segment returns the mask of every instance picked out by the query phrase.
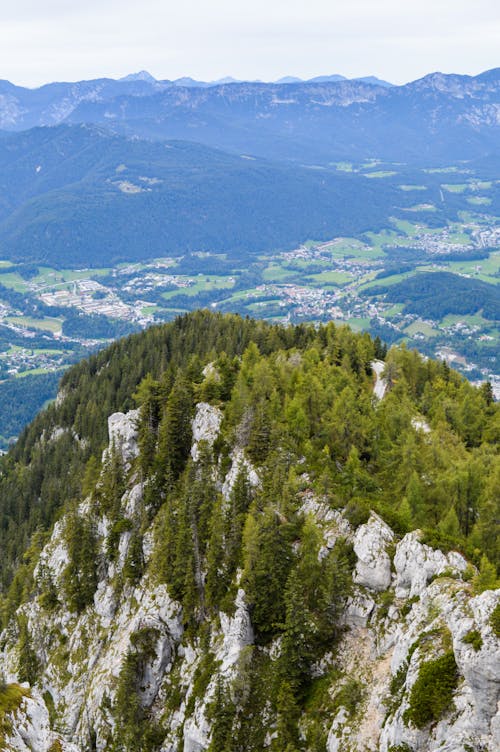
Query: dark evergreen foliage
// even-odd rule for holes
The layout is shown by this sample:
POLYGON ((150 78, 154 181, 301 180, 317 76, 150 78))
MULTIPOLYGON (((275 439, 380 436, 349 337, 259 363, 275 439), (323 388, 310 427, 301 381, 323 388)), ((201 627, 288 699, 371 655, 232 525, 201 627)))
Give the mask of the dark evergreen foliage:
MULTIPOLYGON (((445 364, 428 361, 402 347, 383 352, 382 344, 333 324, 284 328, 231 316, 198 312, 117 343, 70 370, 62 381, 62 397, 37 418, 3 460, 0 482, 0 543, 4 546, 2 610, 4 624, 8 624, 18 604, 39 593, 41 607, 52 610, 63 600, 74 613, 91 607, 100 567, 116 562, 126 542, 123 567, 115 579, 116 592, 130 592, 145 576, 164 587, 181 605, 186 640, 203 652, 186 710, 188 717, 207 688, 215 669, 213 624, 219 613, 233 614, 240 586, 244 589, 257 642, 242 655, 237 682, 218 684, 213 712, 212 749, 258 752, 263 748, 262 714, 269 713, 277 720, 271 750, 321 750, 325 739, 312 728, 299 732, 299 718, 318 690, 314 673, 318 659, 334 646, 342 628, 339 620, 352 584, 353 550, 342 538, 326 549, 316 518, 306 512, 311 494, 329 509, 342 508, 354 528, 365 521, 373 509, 402 534, 417 527, 427 528, 427 541, 465 551, 481 568, 472 585, 479 591, 495 583, 498 549, 493 525, 498 513, 500 412, 487 389, 475 389, 445 364), (63 574, 61 593, 57 593, 41 567, 33 578, 33 569, 52 523, 63 511, 69 562, 63 574), (114 445, 98 460, 107 441, 106 418, 110 413, 137 405, 139 455, 129 468, 114 445), (221 410, 222 422, 215 444, 199 441, 195 458, 191 454, 193 411, 200 398, 221 410), (372 359, 385 355, 388 390, 382 402, 373 397, 372 359), (144 504, 130 512, 124 493, 135 482, 144 489, 144 504), (151 526, 155 537, 150 563, 144 555, 144 532, 151 526), (107 538, 97 541, 95 520, 104 514, 109 522, 107 538), (231 468, 231 490, 220 484, 231 468), (426 421, 433 430, 424 432, 414 421, 426 421), (280 646, 275 656, 269 646, 280 646)), ((152 725, 141 694, 141 679, 154 655, 155 633, 137 632, 121 668, 113 714, 117 725, 110 748, 116 752, 154 751, 161 745, 162 731, 152 725)), ((419 727, 446 711, 455 681, 450 661, 424 665, 412 695, 408 720, 419 727), (435 692, 427 689, 437 671, 443 678, 435 692)), ((356 681, 328 698, 354 713, 363 696, 363 686, 356 681)), ((26 646, 24 674, 36 675, 36 656, 29 652, 31 636, 20 622, 20 640, 26 646)))

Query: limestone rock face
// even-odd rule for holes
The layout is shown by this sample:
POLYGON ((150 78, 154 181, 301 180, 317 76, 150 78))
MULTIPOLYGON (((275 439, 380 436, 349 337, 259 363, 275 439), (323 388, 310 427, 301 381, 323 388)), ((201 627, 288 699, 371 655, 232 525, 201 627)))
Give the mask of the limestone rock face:
POLYGON ((43 700, 36 691, 31 691, 31 696, 24 698, 19 709, 10 720, 11 731, 6 737, 3 749, 19 752, 31 752, 35 750, 39 752, 48 752, 52 749, 57 749, 63 752, 79 752, 79 748, 75 745, 66 741, 51 731, 48 711, 43 700))
POLYGON ((242 468, 246 471, 249 484, 254 487, 258 487, 260 483, 259 477, 251 462, 246 458, 242 449, 236 448, 231 454, 232 464, 224 480, 222 487, 222 493, 225 499, 229 500, 233 488, 237 478, 238 474, 242 468))
MULTIPOLYGON (((78 512, 95 530, 98 560, 96 589, 92 601, 79 613, 70 610, 61 575, 70 560, 64 535, 67 518, 57 521, 34 570, 34 582, 51 579, 57 590, 57 607, 46 608, 38 591, 21 605, 0 638, 0 664, 6 683, 19 683, 19 624, 26 624, 39 667, 36 683, 18 709, 4 748, 21 752, 106 752, 111 748, 117 692, 126 660, 142 635, 148 647, 138 662, 137 700, 154 721, 163 725, 166 734, 160 752, 207 752, 211 742, 214 697, 221 680, 235 696, 244 691, 249 663, 256 654, 276 661, 282 648, 279 638, 270 648, 255 646, 251 614, 242 585, 233 595, 226 611, 211 615, 204 638, 193 639, 184 631, 185 615, 164 584, 159 584, 154 567, 159 550, 154 506, 144 507, 148 497, 131 463, 137 449, 134 413, 110 417, 110 439, 129 464, 128 487, 121 499, 118 530, 114 530, 113 556, 109 555, 109 540, 116 522, 89 497, 78 505, 78 512), (145 525, 141 548, 147 565, 135 581, 123 576, 133 528, 138 522, 145 525)), ((355 531, 342 512, 332 507, 328 496, 317 497, 306 473, 300 477, 300 514, 314 518, 323 540, 317 558, 326 557, 340 538, 352 543, 356 559, 349 595, 342 604, 338 633, 312 668, 315 677, 333 681, 327 688, 333 708, 324 725, 327 752, 403 752, 496 752, 500 747, 500 643, 492 629, 491 616, 500 599, 500 591, 488 591, 476 596, 463 575, 467 565, 461 554, 439 552, 422 543, 418 532, 407 534, 399 543, 393 530, 375 513, 355 531), (460 676, 450 706, 436 722, 417 730, 404 716, 423 663, 452 649, 460 676), (400 680, 396 689, 390 684, 397 674, 400 680)), ((222 419, 216 408, 200 402, 193 424, 194 442, 214 442, 222 419)), ((217 478, 227 500, 242 465, 252 485, 258 486, 260 476, 239 447, 232 447, 232 465, 224 480, 217 478)), ((277 726, 270 702, 267 738, 271 742, 277 726)))
POLYGON ((378 399, 382 399, 384 397, 387 387, 386 379, 382 378, 382 374, 385 368, 385 362, 378 360, 374 360, 371 364, 373 370, 375 374, 376 379, 373 390, 375 395, 378 399))
POLYGON ((343 618, 343 623, 349 626, 362 627, 366 627, 369 619, 375 607, 375 601, 369 595, 359 590, 348 598, 343 618))
POLYGON ((207 403, 201 402, 196 405, 196 411, 195 416, 192 421, 193 444, 191 450, 191 455, 194 461, 199 460, 199 441, 206 441, 211 447, 219 433, 223 415, 220 409, 207 403))
POLYGON ((245 594, 241 587, 238 591, 235 602, 236 609, 233 618, 222 612, 219 615, 223 639, 222 644, 217 653, 217 657, 221 662, 221 672, 225 675, 230 668, 236 663, 241 654, 241 651, 246 647, 253 644, 254 640, 254 635, 249 612, 245 599, 245 594))
POLYGON ((359 527, 354 537, 354 550, 358 559, 354 577, 355 583, 376 591, 382 591, 388 588, 391 582, 391 560, 387 550, 388 546, 393 543, 394 533, 377 515, 372 514, 367 523, 359 527))
POLYGON ((139 415, 139 410, 132 410, 125 414, 120 412, 112 414, 108 419, 108 433, 110 442, 121 454, 125 463, 129 463, 138 455, 137 436, 137 422, 139 415))
MULTIPOLYGON (((493 632, 489 619, 498 601, 498 592, 487 591, 469 601, 468 607, 450 609, 447 617, 447 621, 453 636, 453 649, 458 666, 473 694, 477 721, 488 731, 489 720, 495 715, 500 694, 500 644, 493 632), (482 644, 478 650, 463 640, 473 629, 480 634, 482 644)), ((500 747, 500 735, 497 741, 500 747)))
POLYGON ((412 611, 407 624, 398 623, 398 637, 392 660, 392 673, 408 664, 403 695, 396 710, 387 720, 380 734, 380 751, 387 752, 391 746, 406 745, 419 752, 436 752, 443 749, 449 752, 471 748, 491 752, 499 747, 500 741, 497 706, 500 695, 500 647, 498 639, 492 633, 490 622, 491 613, 500 599, 500 591, 488 591, 476 597, 470 597, 470 586, 442 577, 423 589, 418 605, 412 611), (454 694, 453 707, 439 722, 419 730, 405 721, 404 715, 411 689, 417 678, 423 662, 443 653, 443 638, 447 644, 451 643, 461 679, 454 694), (478 650, 463 640, 472 630, 481 636, 482 644, 478 650), (435 640, 427 642, 421 636, 434 633, 435 640), (416 650, 411 647, 418 645, 416 650))
POLYGON ((420 534, 418 530, 407 534, 397 546, 394 561, 394 565, 396 572, 395 586, 398 597, 420 595, 430 579, 448 570, 458 572, 462 572, 466 569, 467 563, 461 555, 455 552, 451 552, 447 555, 419 542, 420 534))

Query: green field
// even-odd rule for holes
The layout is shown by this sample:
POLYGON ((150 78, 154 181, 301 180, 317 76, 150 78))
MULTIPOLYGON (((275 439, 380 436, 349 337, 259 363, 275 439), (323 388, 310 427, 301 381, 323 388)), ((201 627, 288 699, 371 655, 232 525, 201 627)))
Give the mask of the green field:
POLYGON ((365 233, 370 240, 370 244, 365 243, 353 238, 340 238, 331 243, 322 245, 322 250, 326 251, 331 254, 332 260, 338 259, 351 258, 355 260, 366 261, 373 260, 384 257, 384 253, 380 246, 371 245, 372 239, 378 235, 374 233, 365 233))
POLYGON ((470 174, 470 170, 466 168, 460 168, 453 165, 451 166, 435 168, 430 168, 422 169, 424 173, 432 174, 436 174, 445 173, 443 174, 451 173, 466 174, 470 174))
POLYGON ((422 204, 418 204, 411 207, 406 207, 403 211, 415 212, 419 212, 423 211, 434 212, 438 210, 433 204, 427 203, 422 204))
POLYGON ((335 166, 337 170, 345 172, 353 172, 354 170, 354 166, 352 163, 348 162, 338 162, 334 163, 331 163, 333 167, 334 166, 335 166))
POLYGON ((346 319, 343 323, 347 323, 354 331, 361 331, 369 328, 370 322, 369 318, 358 318, 354 317, 346 319))
POLYGON ((275 282, 280 283, 289 280, 294 277, 298 273, 287 268, 279 262, 271 263, 262 273, 262 277, 265 282, 275 282))
POLYGON ((439 332, 427 323, 422 321, 414 321, 409 326, 404 329, 405 333, 409 334, 412 336, 416 334, 422 334, 427 337, 433 337, 438 336, 439 332))
POLYGON ((472 326, 484 327, 492 324, 489 322, 480 315, 479 313, 471 315, 447 315, 440 323, 440 327, 451 327, 458 323, 463 323, 472 326))
POLYGON ((384 318, 390 318, 394 317, 398 315, 403 311, 404 307, 404 303, 398 303, 393 305, 381 314, 384 318))
POLYGON ((500 283, 500 251, 494 251, 487 259, 483 259, 470 261, 460 261, 448 262, 447 265, 450 271, 462 274, 467 274, 481 280, 495 284, 500 283))
POLYGON ((442 184, 441 187, 445 191, 453 193, 464 193, 470 186, 466 183, 454 183, 450 184, 442 184))
MULTIPOLYGON (((234 277, 210 275, 200 275, 194 278, 196 283, 188 287, 184 287, 163 293, 162 297, 167 300, 174 298, 178 295, 186 295, 192 298, 202 292, 213 291, 219 289, 230 289, 234 287, 235 281, 234 277)), ((185 277, 186 280, 193 279, 193 277, 185 277)))
POLYGON ((487 190, 491 189, 493 185, 493 181, 472 180, 470 183, 470 186, 472 190, 487 190))
POLYGON ((414 191, 421 191, 428 190, 428 187, 424 185, 414 184, 404 184, 398 186, 400 190, 407 191, 405 192, 414 191))
POLYGON ((398 174, 396 171, 372 171, 374 172, 363 173, 363 176, 369 178, 385 178, 394 176, 398 174))
POLYGON ((469 204, 474 205, 488 205, 492 203, 492 199, 482 196, 474 196, 466 199, 469 204))
POLYGON ((42 319, 34 318, 25 316, 11 317, 5 317, 8 322, 18 326, 37 329, 45 331, 60 332, 62 328, 62 319, 56 318, 46 317, 42 319))
POLYGON ((56 372, 65 370, 65 366, 56 369, 36 368, 27 370, 16 374, 16 378, 22 378, 27 376, 31 376, 40 374, 44 374, 56 371, 56 372))
POLYGON ((402 281, 402 280, 406 279, 414 273, 412 272, 408 272, 400 274, 400 273, 379 279, 373 279, 367 282, 360 285, 359 290, 366 290, 370 289, 374 287, 382 286, 384 287, 392 285, 402 281))
POLYGON ((22 293, 26 292, 28 288, 27 282, 16 272, 9 272, 0 275, 0 282, 3 286, 14 290, 22 293))

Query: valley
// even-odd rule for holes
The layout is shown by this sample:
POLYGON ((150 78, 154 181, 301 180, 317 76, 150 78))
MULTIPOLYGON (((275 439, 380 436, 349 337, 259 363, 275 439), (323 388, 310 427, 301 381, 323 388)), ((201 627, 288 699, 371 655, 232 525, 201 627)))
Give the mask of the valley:
MULTIPOLYGON (((404 342, 430 356, 446 360, 473 381, 491 380, 495 396, 500 395, 500 367, 498 362, 499 328, 500 222, 495 216, 467 212, 441 226, 392 217, 383 230, 316 242, 311 240, 290 250, 263 254, 248 259, 245 268, 227 253, 198 252, 100 268, 64 269, 2 261, 0 268, 0 358, 0 395, 7 381, 17 380, 19 394, 36 382, 21 379, 54 374, 53 393, 62 370, 81 357, 101 347, 114 338, 201 307, 253 316, 276 322, 333 321, 351 326, 356 331, 366 330, 389 345, 404 342), (435 292, 415 306, 415 293, 405 295, 403 284, 428 278, 441 284, 441 274, 448 274, 437 297, 443 304, 435 311, 435 292), (461 295, 462 309, 456 309, 456 285, 465 282, 472 286, 472 298, 461 295), (485 290, 491 294, 490 309, 485 310, 485 290)), ((469 184, 454 193, 469 201, 469 184)), ((5 448, 10 437, 1 431, 5 448)), ((496 183, 490 180, 489 187, 481 190, 494 190, 496 183)))
POLYGON ((68 366, 116 338, 198 308, 256 316, 275 322, 334 322, 376 335, 388 345, 404 342, 427 355, 447 359, 473 382, 488 379, 499 394, 500 161, 498 155, 498 127, 491 113, 498 105, 499 69, 475 77, 435 74, 402 86, 387 87, 376 81, 333 80, 268 84, 235 82, 203 87, 139 77, 120 81, 102 79, 74 84, 50 84, 35 91, 0 82, 0 448, 4 450, 55 392, 58 379, 68 366))

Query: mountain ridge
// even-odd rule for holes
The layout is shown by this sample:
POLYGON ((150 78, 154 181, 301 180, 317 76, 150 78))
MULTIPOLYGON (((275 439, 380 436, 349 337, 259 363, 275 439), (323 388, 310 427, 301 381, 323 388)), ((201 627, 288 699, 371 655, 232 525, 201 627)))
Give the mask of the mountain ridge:
POLYGON ((385 354, 381 345, 344 327, 283 327, 200 311, 115 344, 66 373, 57 402, 40 415, 0 463, 1 538, 9 538, 1 564, 2 659, 6 683, 0 686, 1 712, 0 743, 24 752, 35 747, 38 752, 221 752, 339 751, 345 746, 382 752, 444 752, 470 747, 493 752, 500 730, 494 716, 499 689, 497 664, 500 608, 495 573, 482 550, 495 553, 491 522, 499 467, 495 439, 499 408, 450 369, 398 347, 385 354), (465 508, 448 467, 470 493, 465 508), (386 386, 374 397, 374 368, 386 386), (420 533, 415 522, 436 523, 420 533), (406 472, 409 451, 414 471, 406 472))
POLYGON ((190 132, 190 139, 228 150, 251 151, 263 157, 312 162, 325 162, 344 158, 361 160, 374 157, 387 160, 442 163, 450 160, 478 158, 498 149, 500 69, 493 69, 476 76, 433 73, 409 84, 388 87, 370 78, 322 82, 317 80, 282 83, 236 82, 184 87, 172 82, 158 82, 143 78, 121 81, 106 79, 68 84, 49 84, 32 91, 4 82, 0 85, 0 129, 23 130, 40 125, 56 125, 63 122, 95 122, 115 131, 155 139, 183 138, 190 132), (279 148, 279 135, 287 133, 287 141, 279 148))

